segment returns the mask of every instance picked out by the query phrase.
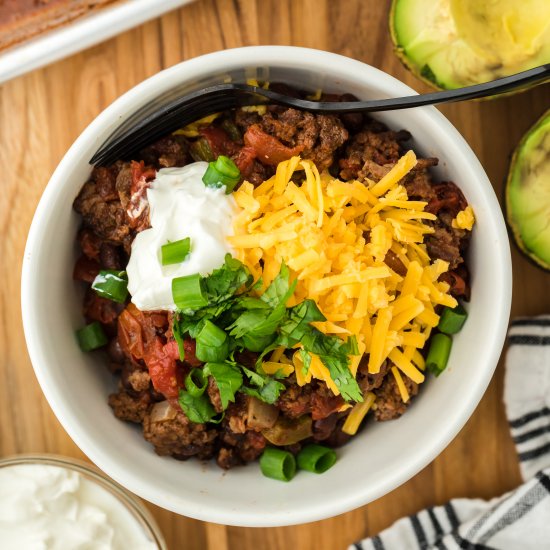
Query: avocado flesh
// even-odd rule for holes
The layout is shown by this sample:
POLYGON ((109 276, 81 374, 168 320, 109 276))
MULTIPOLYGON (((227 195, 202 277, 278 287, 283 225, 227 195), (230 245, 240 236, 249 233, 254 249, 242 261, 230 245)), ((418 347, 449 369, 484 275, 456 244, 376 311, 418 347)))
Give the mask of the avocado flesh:
POLYGON ((520 248, 542 267, 550 270, 550 111, 548 111, 523 138, 513 157, 510 169, 506 192, 507 210, 507 218, 515 239, 520 248))
POLYGON ((417 75, 441 88, 450 89, 488 81, 550 62, 550 2, 546 0, 448 0, 393 0, 390 25, 394 41, 403 60, 417 75))

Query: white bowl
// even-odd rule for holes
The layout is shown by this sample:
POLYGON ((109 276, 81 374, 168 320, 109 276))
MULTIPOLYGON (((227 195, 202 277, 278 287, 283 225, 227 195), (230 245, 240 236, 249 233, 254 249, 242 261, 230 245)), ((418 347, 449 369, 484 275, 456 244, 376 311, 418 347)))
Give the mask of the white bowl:
POLYGON ((408 480, 437 456, 462 428, 479 402, 491 378, 503 346, 511 302, 511 260, 505 224, 495 194, 476 156, 455 128, 433 106, 382 114, 376 117, 395 129, 405 128, 413 133, 415 150, 426 156, 439 157, 438 178, 457 182, 474 209, 477 217, 468 259, 472 274, 472 293, 467 324, 455 339, 447 372, 426 384, 408 412, 395 422, 371 424, 354 441, 338 450, 339 459, 333 468, 321 476, 303 473, 287 484, 264 478, 255 464, 224 473, 213 463, 203 464, 195 460, 184 462, 158 457, 136 428, 115 418, 106 400, 113 387, 112 377, 96 359, 79 351, 73 332, 81 325, 81 293, 71 278, 75 252, 75 235, 80 221, 72 209, 73 200, 91 172, 88 161, 107 136, 139 108, 178 88, 178 93, 230 77, 237 81, 252 77, 273 81, 282 81, 306 88, 350 92, 363 99, 414 94, 413 90, 387 74, 355 60, 325 52, 299 48, 273 46, 227 50, 192 59, 157 74, 126 93, 98 116, 73 144, 51 178, 35 214, 27 242, 22 275, 22 314, 29 353, 39 382, 58 419, 83 452, 111 477, 143 498, 172 511, 201 520, 240 526, 281 526, 323 519, 369 503, 408 480))

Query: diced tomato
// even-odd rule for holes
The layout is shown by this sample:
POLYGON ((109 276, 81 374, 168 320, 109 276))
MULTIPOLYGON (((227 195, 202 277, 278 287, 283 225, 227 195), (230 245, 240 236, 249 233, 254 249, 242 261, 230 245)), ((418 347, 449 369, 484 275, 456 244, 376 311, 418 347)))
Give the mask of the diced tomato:
POLYGON ((161 339, 157 336, 148 347, 144 357, 154 388, 168 399, 177 398, 179 393, 179 389, 183 386, 181 378, 178 374, 177 362, 176 361, 179 356, 178 348, 176 342, 172 341, 164 345, 162 344, 161 339))
POLYGON ((131 304, 121 313, 118 319, 118 336, 119 342, 123 351, 128 357, 132 357, 137 360, 142 359, 144 355, 144 345, 142 331, 142 325, 134 315, 132 315, 131 304))
POLYGON ((199 129, 199 134, 207 140, 212 152, 216 158, 221 155, 231 156, 238 152, 239 147, 236 143, 232 141, 227 133, 221 128, 213 126, 207 126, 207 127, 199 129))
POLYGON ((304 146, 300 145, 290 148, 284 145, 276 138, 268 134, 261 129, 259 125, 255 124, 249 126, 244 136, 245 145, 249 146, 255 150, 257 158, 261 163, 269 165, 276 165, 283 161, 287 160, 293 156, 297 155, 303 150, 304 146))
POLYGON ((239 150, 239 151, 233 158, 236 165, 239 169, 242 177, 247 177, 250 173, 253 167, 255 158, 256 158, 256 153, 255 149, 246 145, 239 150))

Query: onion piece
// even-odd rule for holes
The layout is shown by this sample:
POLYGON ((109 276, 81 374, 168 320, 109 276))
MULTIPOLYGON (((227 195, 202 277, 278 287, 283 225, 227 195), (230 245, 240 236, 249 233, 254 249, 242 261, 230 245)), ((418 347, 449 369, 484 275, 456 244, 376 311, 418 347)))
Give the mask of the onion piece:
POLYGON ((154 405, 151 411, 150 418, 152 423, 168 421, 173 419, 177 416, 177 411, 170 405, 169 401, 165 400, 157 403, 154 405))
POLYGON ((275 424, 279 415, 279 409, 273 405, 268 404, 254 397, 250 397, 248 401, 247 422, 247 427, 252 428, 265 429, 272 428, 275 424))
POLYGON ((312 436, 312 421, 311 416, 307 415, 296 419, 291 419, 284 417, 280 417, 271 429, 262 430, 262 434, 270 443, 279 446, 291 445, 312 436))

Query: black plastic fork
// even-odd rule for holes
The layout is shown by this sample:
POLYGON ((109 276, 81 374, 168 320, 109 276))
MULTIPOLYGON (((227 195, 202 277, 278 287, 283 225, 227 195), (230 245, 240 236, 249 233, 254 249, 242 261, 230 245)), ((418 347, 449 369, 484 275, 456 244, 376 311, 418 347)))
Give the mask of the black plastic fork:
POLYGON ((120 135, 116 132, 107 139, 91 159, 90 163, 98 166, 111 164, 119 159, 127 159, 151 143, 190 123, 213 113, 244 106, 268 104, 278 104, 315 113, 334 114, 361 112, 377 112, 412 108, 421 106, 479 98, 505 93, 535 83, 541 83, 550 79, 550 63, 523 72, 488 82, 458 89, 394 98, 364 101, 332 102, 322 102, 300 99, 259 87, 236 83, 220 84, 204 88, 183 96, 166 104, 131 127, 120 135))

